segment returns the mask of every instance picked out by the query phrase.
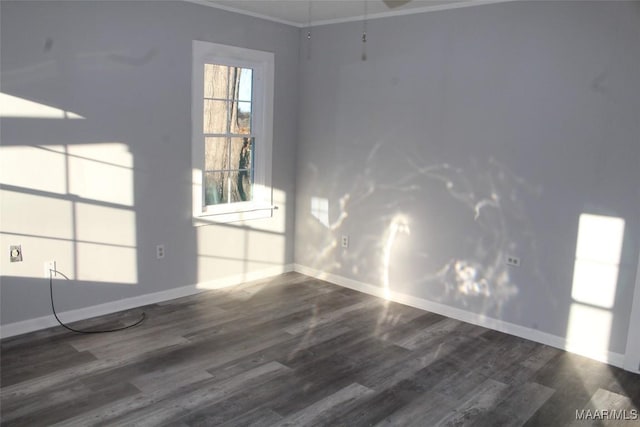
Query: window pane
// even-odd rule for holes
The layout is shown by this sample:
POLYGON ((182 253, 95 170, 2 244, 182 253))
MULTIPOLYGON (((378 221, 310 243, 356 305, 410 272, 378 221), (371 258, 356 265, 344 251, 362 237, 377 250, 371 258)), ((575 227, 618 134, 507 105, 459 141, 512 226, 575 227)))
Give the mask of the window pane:
POLYGON ((205 172, 204 177, 204 182, 205 186, 204 191, 204 204, 205 206, 221 204, 228 202, 229 184, 229 172, 205 172))
POLYGON ((234 113, 235 122, 232 128, 231 132, 239 134, 251 134, 251 102, 235 102, 234 105, 236 109, 234 113))
POLYGON ((221 65, 211 64, 205 64, 204 75, 204 98, 214 98, 229 99, 229 94, 228 88, 229 86, 229 67, 221 65))
POLYGON ((209 171, 231 169, 231 168, 236 169, 238 165, 229 165, 229 153, 230 149, 229 138, 223 137, 207 137, 205 140, 205 171, 209 171))
POLYGON ((253 178, 250 170, 242 170, 240 171, 235 171, 230 174, 230 182, 231 186, 230 201, 233 202, 252 201, 252 196, 253 178))
POLYGON ((252 75, 253 71, 252 69, 242 68, 240 72, 239 86, 237 99, 241 101, 252 101, 252 75))
POLYGON ((223 134, 227 133, 228 105, 228 101, 218 101, 204 100, 204 133, 215 134, 223 134))
POLYGON ((253 144, 254 138, 245 137, 243 138, 231 138, 231 165, 230 169, 252 169, 253 151, 253 144))

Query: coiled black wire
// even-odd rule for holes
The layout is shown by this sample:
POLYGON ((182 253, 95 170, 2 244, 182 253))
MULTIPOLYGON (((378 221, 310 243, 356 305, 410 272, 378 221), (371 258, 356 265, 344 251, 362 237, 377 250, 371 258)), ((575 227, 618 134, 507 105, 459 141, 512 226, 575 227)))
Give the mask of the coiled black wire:
POLYGON ((134 323, 129 325, 113 329, 103 330, 81 330, 73 328, 63 323, 59 318, 56 312, 54 303, 53 292, 53 274, 58 274, 62 276, 65 280, 70 280, 66 275, 54 269, 50 269, 49 272, 50 298, 52 311, 56 319, 60 325, 69 330, 73 332, 86 334, 103 333, 107 333, 120 331, 128 329, 136 326, 140 324, 144 321, 146 317, 146 313, 142 312, 140 319, 134 323))

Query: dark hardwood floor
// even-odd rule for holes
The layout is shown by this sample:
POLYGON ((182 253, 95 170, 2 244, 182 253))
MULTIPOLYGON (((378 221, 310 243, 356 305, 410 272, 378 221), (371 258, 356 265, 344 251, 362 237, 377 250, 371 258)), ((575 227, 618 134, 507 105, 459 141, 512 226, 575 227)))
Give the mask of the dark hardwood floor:
MULTIPOLYGON (((3 426, 73 425, 278 426, 324 425, 329 426, 428 426, 449 425, 499 426, 640 425, 640 421, 603 419, 601 410, 615 410, 631 419, 640 405, 640 376, 540 344, 362 294, 295 273, 289 273, 273 279, 204 293, 142 308, 148 316, 143 325, 117 333, 85 335, 76 334, 59 327, 7 339, 1 342, 1 413, 3 426), (576 411, 590 410, 590 420, 576 420, 576 411)), ((141 308, 73 324, 79 328, 120 326, 138 318, 141 308)))

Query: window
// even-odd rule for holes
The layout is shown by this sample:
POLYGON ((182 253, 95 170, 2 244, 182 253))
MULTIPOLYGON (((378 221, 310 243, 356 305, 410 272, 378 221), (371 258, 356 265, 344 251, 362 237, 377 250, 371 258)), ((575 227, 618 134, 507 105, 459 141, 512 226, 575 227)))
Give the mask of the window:
POLYGON ((274 57, 272 53, 198 41, 193 41, 192 109, 193 216, 196 226, 212 222, 228 222, 269 217, 272 213, 271 171, 274 57))

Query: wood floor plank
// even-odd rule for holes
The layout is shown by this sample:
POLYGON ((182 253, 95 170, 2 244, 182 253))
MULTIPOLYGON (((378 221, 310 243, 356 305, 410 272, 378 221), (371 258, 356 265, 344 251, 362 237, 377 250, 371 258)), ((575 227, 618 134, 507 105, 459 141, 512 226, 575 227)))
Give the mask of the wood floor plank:
POLYGON ((283 417, 268 408, 261 407, 247 412, 238 417, 232 419, 219 425, 222 427, 257 427, 270 426, 279 423, 283 417))
POLYGON ((247 343, 242 342, 231 347, 221 348, 217 351, 204 354, 197 354, 198 347, 190 347, 195 355, 186 359, 173 355, 167 360, 157 364, 154 369, 137 376, 131 382, 139 384, 146 390, 153 390, 157 388, 171 388, 184 379, 204 370, 213 378, 219 381, 253 368, 259 365, 275 360, 274 358, 255 357, 263 352, 275 347, 281 350, 281 346, 292 341, 291 335, 275 331, 273 335, 264 336, 259 339, 251 340, 247 343))
POLYGON ((589 401, 582 409, 580 416, 576 414, 576 420, 568 427, 589 426, 618 427, 628 426, 633 424, 640 425, 640 414, 639 409, 629 397, 625 396, 600 388, 594 393, 589 401))
POLYGON ((456 402, 449 397, 432 391, 428 391, 419 394, 414 398, 410 400, 408 404, 401 407, 377 423, 375 427, 388 427, 392 426, 415 427, 419 427, 430 426, 437 421, 441 419, 451 412, 456 408, 456 402))
POLYGON ((224 398, 209 400, 198 407, 191 410, 186 413, 176 414, 176 416, 167 418, 163 421, 163 425, 170 426, 177 422, 181 421, 190 426, 199 425, 219 425, 225 422, 239 417, 256 408, 271 408, 277 413, 279 412, 273 408, 274 403, 287 396, 287 392, 292 389, 297 390, 301 389, 305 384, 304 380, 297 375, 290 368, 276 377, 272 377, 267 381, 262 381, 247 387, 230 392, 224 398))
POLYGON ((3 349, 2 361, 2 365, 4 369, 2 373, 2 378, 4 382, 5 375, 13 374, 14 370, 22 369, 28 366, 35 365, 50 361, 53 358, 63 358, 75 355, 81 350, 74 348, 70 343, 57 340, 50 340, 32 346, 28 346, 24 349, 13 348, 13 350, 9 350, 3 349))
POLYGON ((2 425, 11 426, 48 426, 94 409, 94 408, 107 406, 112 402, 127 397, 139 395, 139 390, 129 383, 123 382, 105 384, 98 389, 88 390, 83 388, 79 390, 70 389, 59 391, 63 396, 49 395, 30 402, 26 402, 14 410, 5 412, 3 407, 2 425))
POLYGON ((193 306, 188 309, 183 309, 182 311, 162 310, 155 310, 151 312, 145 308, 146 316, 145 322, 138 327, 127 329, 118 333, 106 334, 77 334, 68 339, 69 344, 78 351, 91 350, 97 347, 104 347, 110 344, 118 343, 124 340, 131 340, 139 338, 143 339, 149 336, 155 336, 159 333, 165 334, 174 331, 175 335, 183 336, 197 325, 200 326, 202 322, 212 322, 219 319, 224 319, 228 314, 226 311, 217 307, 199 307, 193 306))
POLYGON ((584 407, 597 390, 604 379, 603 377, 608 370, 605 365, 570 353, 561 352, 541 369, 532 379, 533 381, 553 389, 554 393, 524 425, 528 426, 551 425, 570 425, 575 419, 575 411, 584 407))
POLYGON ((290 304, 284 299, 271 302, 273 304, 257 305, 252 308, 242 306, 244 311, 229 310, 229 314, 206 323, 196 330, 191 332, 187 331, 182 335, 191 341, 205 340, 221 332, 237 331, 257 327, 265 327, 265 322, 274 321, 286 316, 295 315, 302 316, 297 322, 303 322, 321 313, 331 313, 343 307, 348 307, 359 302, 355 297, 345 298, 337 292, 327 292, 319 295, 310 295, 300 298, 296 304, 290 304))
POLYGON ((306 426, 321 425, 325 424, 327 415, 331 413, 332 409, 338 406, 346 405, 363 397, 374 393, 374 391, 356 383, 353 383, 333 394, 293 414, 274 424, 274 427, 287 427, 306 426))
POLYGON ((196 295, 78 322, 78 328, 127 325, 144 311, 148 317, 142 325, 113 334, 79 335, 58 327, 0 341, 0 425, 25 425, 91 426, 95 425, 248 426, 293 425, 326 426, 421 426, 430 425, 521 426, 567 426, 576 421, 576 410, 588 408, 631 410, 640 406, 640 376, 550 347, 346 289, 296 273, 288 273, 277 277, 248 283, 236 287, 207 291, 196 295))
POLYGON ((275 362, 271 362, 220 382, 206 380, 200 382, 198 388, 189 387, 168 392, 162 389, 157 389, 154 393, 149 393, 127 401, 122 401, 118 404, 92 411, 68 421, 65 425, 74 426, 99 425, 142 425, 155 426, 163 424, 168 420, 176 420, 201 405, 221 400, 242 390, 246 387, 253 387, 261 382, 269 381, 289 369, 275 362))
POLYGON ((149 353, 157 349, 165 348, 168 346, 177 346, 189 344, 189 341, 183 337, 170 334, 165 334, 162 341, 159 341, 156 336, 151 335, 129 338, 116 342, 109 343, 101 346, 94 346, 89 352, 100 359, 106 359, 116 357, 123 353, 128 353, 131 355, 135 355, 149 353))
POLYGON ((335 411, 327 416, 326 425, 363 426, 375 425, 381 422, 390 414, 395 412, 409 404, 425 392, 408 379, 396 384, 389 388, 379 391, 365 399, 358 400, 343 408, 339 411, 335 411))
POLYGON ((509 386, 491 379, 490 378, 476 388, 469 398, 456 407, 456 409, 437 422, 432 425, 437 427, 450 426, 471 426, 483 415, 492 410, 500 399, 501 393, 509 386))
POLYGON ((388 388, 403 380, 412 378, 417 372, 425 368, 438 361, 447 360, 458 352, 463 352, 474 345, 474 337, 465 335, 453 334, 451 337, 442 335, 440 336, 434 336, 432 340, 425 342, 417 349, 408 353, 401 357, 384 361, 379 364, 375 371, 369 373, 367 377, 360 380, 362 384, 375 389, 381 389, 388 388))
POLYGON ((149 373, 156 372, 160 375, 155 377, 161 380, 154 383, 155 387, 168 386, 173 386, 175 380, 185 375, 190 375, 194 372, 205 370, 224 364, 260 350, 285 341, 290 338, 287 334, 277 331, 260 336, 251 336, 248 342, 240 339, 224 347, 224 343, 216 346, 194 345, 176 347, 173 351, 149 358, 149 362, 140 361, 135 364, 125 366, 104 374, 108 376, 119 378, 131 377, 136 378, 147 375, 147 380, 149 373))
POLYGON ((391 341, 402 347, 413 350, 423 343, 432 339, 439 334, 447 334, 451 332, 461 324, 458 320, 444 318, 440 316, 432 316, 426 315, 406 325, 401 337, 394 337, 391 341))
POLYGON ((1 381, 3 387, 17 384, 30 379, 37 379, 43 375, 53 372, 59 371, 85 364, 96 360, 95 356, 88 352, 71 352, 56 357, 42 358, 36 363, 26 364, 20 364, 19 368, 17 366, 2 368, 2 374, 1 381))
POLYGON ((303 333, 308 330, 325 324, 334 322, 341 317, 359 310, 380 306, 381 302, 374 299, 369 299, 369 300, 346 306, 338 310, 320 314, 315 314, 310 318, 304 320, 295 325, 287 327, 285 331, 293 335, 303 333))
POLYGON ((305 351, 310 347, 317 345, 323 342, 345 334, 351 331, 349 328, 341 327, 325 327, 314 330, 313 334, 302 337, 291 336, 286 340, 258 350, 211 368, 206 371, 216 379, 221 380, 269 361, 275 360, 287 366, 289 361, 293 359, 300 353, 305 351))
POLYGON ((200 382, 206 380, 213 378, 213 376, 205 370, 186 369, 177 374, 174 373, 168 374, 164 370, 154 371, 145 375, 133 378, 130 382, 140 390, 147 393, 151 393, 158 389, 170 390, 177 389, 182 389, 200 382))
POLYGON ((560 350, 543 345, 535 344, 535 347, 526 355, 515 363, 493 374, 492 377, 498 381, 506 383, 513 386, 517 386, 530 381, 541 369, 561 352, 560 350))
POLYGON ((515 386, 510 386, 505 389, 495 408, 491 411, 485 413, 480 416, 475 418, 473 425, 479 427, 516 427, 521 426, 553 395, 554 391, 549 388, 536 383, 529 382, 515 386))

